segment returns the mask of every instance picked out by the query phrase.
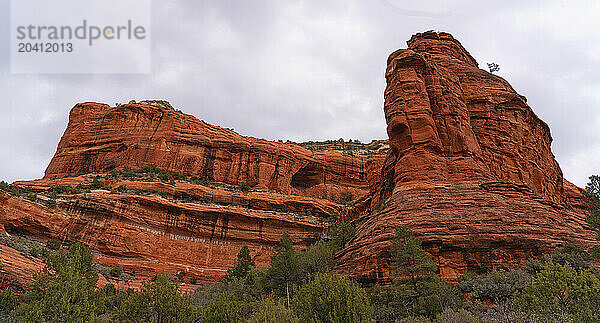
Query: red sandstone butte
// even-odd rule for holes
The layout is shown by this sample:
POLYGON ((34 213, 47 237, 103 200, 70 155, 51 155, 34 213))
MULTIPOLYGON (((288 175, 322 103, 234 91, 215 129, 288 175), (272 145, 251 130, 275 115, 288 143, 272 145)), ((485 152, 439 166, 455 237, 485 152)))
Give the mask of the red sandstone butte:
POLYGON ((288 144, 241 136, 234 131, 211 125, 175 110, 165 101, 144 101, 114 107, 98 103, 79 103, 70 112, 69 123, 43 179, 11 184, 32 190, 38 196, 25 198, 0 192, 0 226, 10 235, 18 235, 42 242, 54 237, 67 243, 82 242, 89 246, 98 262, 105 267, 122 266, 124 272, 134 275, 135 279, 119 286, 139 286, 141 281, 161 272, 176 274, 182 271, 186 282, 202 283, 219 280, 236 260, 237 253, 243 245, 248 245, 256 264, 261 267, 268 265, 275 246, 284 232, 289 233, 298 249, 306 248, 324 234, 327 226, 326 219, 343 216, 345 208, 336 202, 345 192, 360 197, 369 190, 366 164, 372 157, 335 151, 313 151, 294 144, 288 144), (152 164, 159 168, 201 178, 201 183, 180 180, 170 183, 129 179, 109 179, 106 171, 111 169, 138 168, 152 164), (89 183, 98 177, 105 188, 77 194, 62 194, 49 198, 48 191, 58 186, 71 186, 89 183), (241 183, 247 183, 251 189, 248 193, 239 189, 241 183), (127 193, 115 189, 121 186, 127 187, 127 193))
POLYGON ((524 263, 529 257, 538 256, 568 242, 589 246, 597 243, 594 233, 586 223, 579 190, 563 179, 562 172, 551 151, 551 137, 549 127, 535 115, 524 97, 518 93, 502 78, 478 68, 478 64, 459 42, 447 33, 425 32, 413 36, 408 42, 408 49, 397 50, 389 56, 386 69, 385 112, 390 148, 381 170, 379 189, 374 191, 350 214, 363 220, 354 239, 338 254, 335 272, 368 282, 387 280, 390 264, 388 251, 391 246, 390 239, 396 227, 406 225, 421 238, 426 249, 433 253, 442 277, 451 280, 468 270, 481 271, 494 267, 508 267, 524 263))
POLYGON ((146 165, 154 165, 160 168, 234 185, 244 182, 253 188, 291 194, 314 195, 321 196, 325 194, 339 197, 342 192, 351 192, 358 195, 366 192, 366 175, 364 166, 368 158, 361 156, 353 156, 333 151, 311 151, 295 145, 242 136, 231 130, 208 124, 190 115, 179 112, 163 101, 144 101, 113 107, 98 103, 78 103, 71 111, 67 128, 45 173, 46 179, 128 166, 134 168, 146 165))

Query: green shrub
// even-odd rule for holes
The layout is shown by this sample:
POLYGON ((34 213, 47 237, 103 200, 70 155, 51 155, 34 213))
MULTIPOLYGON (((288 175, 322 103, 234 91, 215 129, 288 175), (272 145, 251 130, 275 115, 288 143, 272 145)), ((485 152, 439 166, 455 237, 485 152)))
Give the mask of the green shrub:
POLYGON ((115 277, 117 278, 121 276, 123 272, 123 270, 121 266, 116 266, 118 267, 112 267, 109 272, 110 276, 115 277))
POLYGON ((339 201, 339 204, 348 205, 352 204, 352 202, 354 199, 354 197, 352 193, 350 192, 343 192, 339 201))
POLYGON ((127 189, 126 185, 121 185, 117 187, 113 190, 113 192, 120 193, 122 194, 127 193, 127 189))
POLYGON ((126 166, 122 169, 121 169, 119 173, 120 177, 127 179, 131 179, 136 177, 136 172, 129 167, 127 166, 126 166))
POLYGON ((456 311, 451 308, 446 308, 443 312, 436 316, 435 322, 438 323, 478 323, 479 321, 474 315, 463 309, 460 309, 456 311))
POLYGON ((546 261, 539 272, 528 282, 523 290, 515 295, 515 304, 524 317, 557 317, 562 318, 566 317, 577 322, 600 322, 600 282, 596 276, 589 270, 578 271, 568 263, 562 264, 546 261))
POLYGON ((228 301, 235 302, 240 314, 244 317, 250 316, 260 299, 263 293, 263 289, 260 284, 261 278, 261 270, 254 269, 248 274, 247 279, 240 279, 233 277, 224 281, 216 283, 203 285, 197 289, 189 296, 192 306, 197 307, 206 307, 212 305, 223 293, 226 297, 228 301))
POLYGON ((182 174, 161 169, 154 165, 147 165, 135 170, 134 170, 129 167, 125 167, 120 170, 111 170, 109 174, 104 178, 111 179, 133 179, 149 181, 154 181, 157 179, 162 182, 169 183, 174 183, 175 180, 185 180, 186 176, 182 174))
POLYGON ((317 273, 306 283, 296 289, 292 302, 294 311, 298 316, 302 322, 366 322, 370 320, 370 316, 371 311, 368 297, 363 289, 344 278, 340 278, 327 274, 323 274, 317 273))
POLYGON ((334 257, 336 250, 331 242, 320 241, 311 246, 305 251, 299 254, 300 260, 298 264, 299 268, 299 279, 304 280, 308 279, 312 275, 316 273, 328 273, 333 267, 335 263, 334 257))
POLYGON ((168 276, 164 274, 159 274, 154 281, 145 283, 139 292, 131 293, 122 303, 114 318, 115 320, 129 322, 193 322, 193 312, 188 300, 182 296, 176 285, 170 283, 168 276))
POLYGON ((293 323, 298 322, 298 319, 294 316, 293 312, 289 309, 281 302, 277 302, 273 300, 269 299, 260 303, 259 303, 258 307, 253 315, 249 318, 248 323, 265 323, 273 322, 277 323, 282 322, 286 322, 293 323))
POLYGON ((250 186, 245 182, 241 182, 239 185, 239 189, 243 192, 248 192, 250 190, 250 186))
POLYGON ((70 186, 66 185, 58 185, 48 191, 55 194, 64 194, 68 195, 77 194, 81 193, 81 190, 77 188, 74 188, 70 186))
POLYGON ((14 235, 6 235, 0 234, 0 242, 18 251, 28 258, 46 258, 48 255, 50 250, 46 247, 37 242, 21 237, 14 235))
POLYGON ((0 292, 0 321, 5 322, 9 322, 15 319, 14 315, 14 311, 18 304, 18 298, 13 292, 11 288, 8 288, 0 292))
POLYGON ((20 186, 11 185, 1 180, 0 185, 0 190, 2 190, 12 195, 26 197, 27 199, 27 195, 33 195, 35 200, 35 194, 31 192, 28 188, 18 187, 20 186))
POLYGON ((53 209, 56 208, 57 205, 56 200, 52 199, 47 199, 49 200, 44 200, 43 203, 48 207, 53 209))
POLYGON ((600 261, 600 247, 598 246, 594 246, 589 249, 589 253, 592 259, 596 261, 600 261))
POLYGON ((94 178, 91 183, 87 184, 88 183, 81 183, 79 184, 74 188, 80 191, 84 191, 95 190, 104 188, 104 184, 101 182, 96 178, 94 178))
POLYGON ((356 234, 356 228, 352 224, 348 222, 337 221, 328 228, 327 233, 336 252, 342 249, 356 234))
POLYGON ((196 313, 196 321, 205 322, 215 322, 233 320, 240 317, 246 318, 252 315, 258 306, 263 290, 259 283, 261 274, 260 270, 254 268, 247 274, 246 279, 241 279, 232 277, 222 282, 204 285, 196 289, 190 296, 191 304, 197 308, 196 313))
POLYGON ((234 323, 241 322, 243 317, 238 302, 234 300, 226 292, 218 295, 216 299, 209 304, 198 308, 195 314, 195 322, 202 322, 211 323, 215 322, 230 323, 234 323))
POLYGON ((68 253, 62 250, 49 255, 47 264, 41 272, 35 275, 35 281, 32 291, 24 296, 23 302, 17 307, 17 315, 20 320, 27 321, 68 322, 81 321, 89 321, 97 318, 104 308, 98 302, 96 291, 98 276, 96 265, 93 261, 89 249, 84 245, 77 243, 70 246, 68 253))
POLYGON ((392 288, 388 287, 383 287, 379 285, 374 285, 369 292, 370 302, 373 308, 372 317, 376 322, 395 322, 401 318, 412 315, 412 314, 408 306, 410 303, 392 288))
POLYGON ((458 286, 463 293, 471 293, 471 296, 480 300, 489 300, 495 303, 504 302, 509 300, 515 292, 522 291, 530 277, 528 273, 520 269, 508 270, 494 269, 486 274, 478 276, 470 275, 464 275, 459 279, 458 286))
POLYGON ((533 274, 539 272, 545 264, 547 262, 552 262, 563 265, 568 264, 578 271, 589 269, 592 267, 592 256, 585 250, 581 247, 571 243, 567 243, 560 249, 550 254, 538 259, 533 259, 527 262, 529 271, 533 274))
POLYGON ((428 317, 420 316, 415 317, 411 316, 409 317, 408 317, 397 320, 397 322, 402 323, 431 323, 431 321, 428 317))
POLYGON ((59 249, 61 247, 62 243, 59 239, 53 238, 49 238, 46 243, 46 247, 50 249, 55 250, 59 249))
POLYGON ((206 186, 210 185, 212 183, 211 180, 204 178, 202 178, 194 176, 190 178, 190 182, 196 184, 206 186))

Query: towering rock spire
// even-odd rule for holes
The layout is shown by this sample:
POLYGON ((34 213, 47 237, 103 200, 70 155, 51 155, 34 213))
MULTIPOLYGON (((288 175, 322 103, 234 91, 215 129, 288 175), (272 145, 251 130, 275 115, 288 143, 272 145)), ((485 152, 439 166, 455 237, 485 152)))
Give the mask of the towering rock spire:
POLYGON ((480 270, 497 266, 509 266, 522 263, 529 257, 541 254, 566 242, 575 242, 586 245, 594 243, 594 235, 585 222, 584 210, 565 206, 576 192, 570 184, 565 184, 560 168, 551 151, 551 139, 549 127, 535 115, 523 96, 518 94, 504 79, 478 68, 478 64, 457 40, 447 33, 424 32, 414 35, 408 42, 408 49, 401 49, 391 54, 387 61, 385 99, 384 107, 390 144, 390 150, 382 166, 380 190, 371 189, 370 199, 358 206, 366 221, 358 230, 357 236, 339 256, 337 272, 367 280, 384 279, 389 266, 386 250, 391 246, 389 239, 397 226, 407 225, 424 239, 424 244, 436 255, 442 276, 453 279, 466 270, 480 270))

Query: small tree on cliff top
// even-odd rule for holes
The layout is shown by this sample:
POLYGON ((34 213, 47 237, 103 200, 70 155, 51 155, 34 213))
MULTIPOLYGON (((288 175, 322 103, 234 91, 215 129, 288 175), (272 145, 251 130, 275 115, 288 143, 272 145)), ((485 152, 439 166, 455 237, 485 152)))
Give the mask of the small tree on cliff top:
POLYGON ((496 72, 500 70, 500 68, 498 64, 494 62, 490 63, 487 63, 488 67, 490 73, 492 73, 496 72))

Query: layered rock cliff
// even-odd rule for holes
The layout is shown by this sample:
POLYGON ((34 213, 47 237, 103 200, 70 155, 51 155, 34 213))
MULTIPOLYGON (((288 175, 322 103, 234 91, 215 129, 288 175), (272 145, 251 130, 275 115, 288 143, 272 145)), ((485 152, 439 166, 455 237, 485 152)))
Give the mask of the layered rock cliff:
POLYGON ((243 182, 256 189, 276 191, 287 194, 318 195, 339 195, 344 192, 364 193, 366 175, 364 167, 367 157, 350 155, 334 151, 313 151, 294 145, 241 136, 233 131, 208 124, 192 116, 177 111, 161 101, 143 101, 114 107, 97 103, 84 103, 76 105, 71 111, 67 128, 45 173, 46 179, 125 167, 140 167, 146 165, 154 165, 162 169, 196 176, 228 184, 237 185, 243 182))
MULTIPOLYGON (((344 216, 345 210, 339 199, 364 195, 368 190, 366 163, 371 158, 380 157, 368 147, 362 150, 370 154, 330 150, 326 147, 306 149, 301 146, 241 136, 233 131, 208 124, 174 109, 165 101, 143 101, 113 107, 98 103, 79 103, 71 110, 69 123, 43 179, 12 183, 16 190, 0 193, 0 225, 7 233, 43 242, 54 237, 66 243, 82 242, 89 246, 100 264, 107 267, 122 267, 123 271, 136 278, 127 286, 139 286, 141 281, 163 271, 183 277, 185 282, 203 283, 218 280, 234 262, 238 251, 244 245, 248 245, 257 266, 267 266, 274 248, 284 231, 289 233, 298 249, 304 249, 325 233, 328 221, 344 216)), ((19 277, 19 271, 8 271, 3 277, 19 277)), ((18 281, 25 282, 32 277, 28 270, 18 281)))
POLYGON ((406 225, 424 240, 424 246, 434 254, 442 277, 452 280, 467 270, 480 271, 493 267, 507 267, 524 263, 526 259, 549 251, 567 242, 588 246, 596 242, 594 233, 585 222, 579 193, 566 181, 552 153, 549 127, 533 113, 524 96, 520 95, 502 78, 478 68, 477 63, 456 39, 446 33, 428 32, 414 35, 408 42, 408 47, 390 54, 386 71, 385 110, 390 147, 385 161, 381 162, 381 180, 373 182, 371 193, 351 214, 365 222, 359 227, 357 235, 339 255, 336 273, 368 281, 386 280, 390 268, 389 257, 390 239, 396 227, 406 225))

